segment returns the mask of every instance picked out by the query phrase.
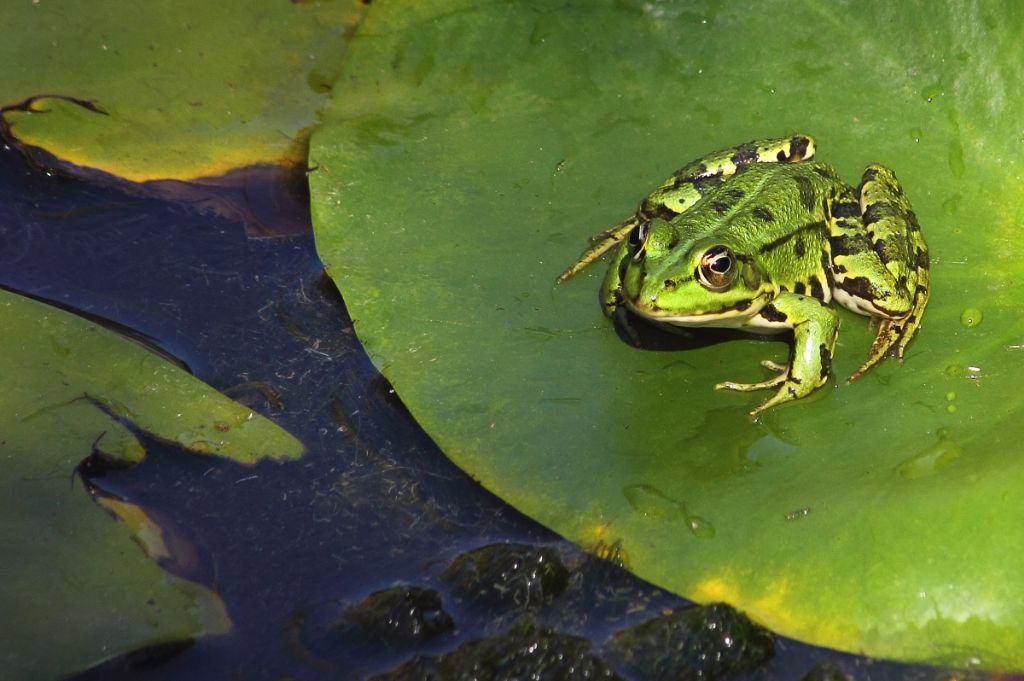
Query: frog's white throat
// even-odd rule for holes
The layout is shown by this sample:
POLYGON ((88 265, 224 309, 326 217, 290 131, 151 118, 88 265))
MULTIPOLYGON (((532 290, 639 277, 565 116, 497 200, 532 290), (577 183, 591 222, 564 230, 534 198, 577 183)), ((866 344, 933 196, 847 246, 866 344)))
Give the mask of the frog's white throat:
MULTIPOLYGON (((682 327, 697 327, 736 328, 756 326, 760 328, 758 314, 768 301, 769 295, 760 295, 751 300, 747 305, 730 307, 719 310, 693 311, 683 315, 673 311, 640 306, 627 298, 625 302, 627 307, 637 315, 650 320, 682 327)), ((775 331, 774 327, 766 326, 764 331, 775 331)))

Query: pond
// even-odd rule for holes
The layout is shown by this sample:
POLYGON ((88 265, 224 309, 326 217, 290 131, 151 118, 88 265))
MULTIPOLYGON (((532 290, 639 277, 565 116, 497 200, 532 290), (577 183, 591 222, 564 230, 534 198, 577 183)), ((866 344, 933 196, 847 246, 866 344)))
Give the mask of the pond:
MULTIPOLYGON (((207 383, 280 423, 301 440, 308 450, 300 461, 249 466, 192 454, 167 442, 146 438, 147 459, 128 470, 95 465, 82 473, 100 492, 141 505, 163 527, 171 554, 159 563, 173 574, 210 586, 223 600, 234 627, 229 634, 151 648, 110 660, 76 679, 361 678, 388 671, 415 655, 443 654, 468 641, 506 635, 523 618, 561 635, 579 637, 575 644, 627 678, 645 678, 654 664, 687 668, 696 663, 679 652, 668 664, 636 642, 637 661, 611 644, 611 636, 687 603, 574 546, 505 505, 454 466, 413 421, 357 343, 340 294, 323 274, 309 232, 278 238, 247 238, 245 223, 198 213, 187 204, 137 196, 130 188, 101 186, 40 171, 7 145, 0 154, 0 246, 3 287, 47 301, 139 337, 179 359, 207 383), (400 625, 375 623, 363 629, 350 610, 373 593, 398 585, 434 591, 441 597, 424 611, 449 613, 454 624, 427 635, 403 638, 400 625), (520 547, 501 559, 521 565, 526 603, 495 597, 476 599, 445 571, 461 555, 506 542, 520 547), (548 549, 566 568, 565 584, 544 587, 545 572, 529 562, 548 549)), ((828 663, 862 678, 904 678, 904 667, 821 650, 779 638, 752 665, 755 678, 792 679, 828 663)), ((919 669, 915 673, 938 678, 942 673, 919 669)), ((75 485, 68 494, 87 493, 75 485)))
POLYGON ((28 678, 465 678, 475 668, 486 678, 945 678, 962 672, 876 661, 853 653, 995 670, 1019 668, 1024 611, 1018 603, 1020 422, 1016 384, 1023 327, 1016 298, 1021 269, 1017 105, 1020 12, 973 3, 873 5, 768 2, 757 11, 715 1, 501 2, 442 0, 430 4, 292 3, 249 12, 226 2, 210 23, 191 21, 203 3, 168 5, 154 21, 96 0, 95 13, 55 15, 46 3, 5 10, 26 37, 22 48, 0 47, 10 62, 39 55, 6 76, 0 176, 0 303, 6 311, 6 458, 4 532, 20 559, 0 564, 9 619, 0 664, 28 678), (641 328, 637 349, 602 316, 597 300, 602 264, 555 285, 592 233, 621 221, 668 172, 719 147, 796 133, 817 135, 818 156, 852 185, 869 162, 895 167, 917 212, 929 248, 932 294, 925 323, 902 363, 891 359, 848 386, 874 335, 865 319, 844 311, 832 375, 814 395, 748 417, 763 397, 713 392, 718 380, 759 380, 757 361, 784 359, 785 343, 733 334, 664 334, 641 328), (246 40, 223 41, 224 25, 246 40))

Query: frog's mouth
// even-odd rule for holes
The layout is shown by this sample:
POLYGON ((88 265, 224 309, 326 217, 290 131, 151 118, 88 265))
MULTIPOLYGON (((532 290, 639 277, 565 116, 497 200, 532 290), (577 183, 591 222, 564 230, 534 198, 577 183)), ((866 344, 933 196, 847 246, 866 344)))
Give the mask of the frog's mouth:
POLYGON ((703 326, 725 327, 741 326, 752 317, 759 313, 767 303, 771 292, 766 292, 755 297, 727 306, 702 311, 698 310, 683 314, 673 310, 663 309, 654 304, 642 304, 637 301, 624 297, 625 304, 630 311, 644 318, 673 325, 690 327, 703 326))

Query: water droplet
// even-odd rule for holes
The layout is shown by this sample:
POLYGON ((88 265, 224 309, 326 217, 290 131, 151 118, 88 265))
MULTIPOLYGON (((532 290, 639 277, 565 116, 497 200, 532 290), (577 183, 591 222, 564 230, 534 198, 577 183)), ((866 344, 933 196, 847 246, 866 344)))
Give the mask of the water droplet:
POLYGON ((944 86, 939 82, 935 83, 922 89, 920 95, 926 102, 931 103, 931 102, 944 94, 944 86))
POLYGON ((949 166, 951 171, 956 179, 962 177, 965 171, 964 153, 963 146, 961 139, 961 129, 959 123, 959 117, 956 111, 949 111, 949 119, 952 131, 952 137, 949 144, 948 157, 949 166))
POLYGON ((654 486, 643 484, 625 486, 622 492, 630 506, 644 517, 671 520, 680 520, 686 518, 688 514, 683 503, 669 497, 654 486))
POLYGON ((179 434, 176 439, 179 444, 186 448, 199 453, 210 453, 215 451, 216 445, 202 435, 191 431, 186 431, 179 434))
POLYGON ((918 127, 910 129, 910 134, 911 138, 915 143, 919 143, 924 134, 922 129, 918 127))
POLYGON ((945 200, 942 205, 943 211, 950 216, 954 215, 958 210, 962 198, 962 194, 956 193, 945 200))
POLYGON ((715 529, 713 525, 705 519, 698 516, 688 516, 687 521, 687 525, 694 536, 700 539, 709 539, 714 537, 715 533, 715 529))
MULTIPOLYGON (((938 441, 930 445, 898 465, 896 469, 899 475, 905 479, 914 479, 934 475, 959 458, 962 454, 961 448, 952 438, 948 429, 940 429, 937 433, 938 441)), ((948 405, 952 407, 955 411, 955 405, 948 405)))
POLYGON ((970 365, 966 366, 958 363, 954 363, 947 366, 944 373, 951 378, 958 379, 965 378, 973 380, 979 380, 982 376, 982 367, 975 365, 970 365))
POLYGON ((684 503, 668 496, 654 486, 643 484, 624 486, 622 493, 632 508, 646 518, 674 521, 683 521, 687 527, 697 538, 704 539, 713 538, 715 530, 712 524, 703 518, 689 513, 684 503))
POLYGON ((958 133, 950 143, 948 157, 949 166, 951 171, 956 178, 962 177, 965 171, 965 164, 963 154, 963 147, 958 133))
POLYGON ((960 320, 963 327, 972 328, 980 325, 983 319, 983 314, 980 309, 971 307, 964 310, 961 315, 960 320))

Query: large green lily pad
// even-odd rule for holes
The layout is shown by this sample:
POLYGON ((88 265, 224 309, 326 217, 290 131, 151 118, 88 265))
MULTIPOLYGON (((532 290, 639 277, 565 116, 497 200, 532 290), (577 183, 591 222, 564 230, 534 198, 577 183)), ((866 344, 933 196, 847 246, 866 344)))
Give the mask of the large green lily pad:
POLYGON ((145 455, 141 446, 122 421, 200 453, 218 454, 248 464, 264 458, 293 458, 303 451, 300 443, 279 427, 229 399, 153 353, 98 326, 44 304, 0 290, 0 372, 6 380, 0 402, 0 541, 6 558, 0 562, 0 664, 6 678, 49 679, 61 677, 142 646, 226 631, 231 626, 217 596, 206 588, 168 576, 152 559, 165 556, 160 528, 149 521, 142 510, 116 498, 102 498, 98 506, 75 474, 76 467, 96 449, 115 460, 131 464, 145 455))
POLYGON ((105 0, 82 2, 25 1, 5 2, 0 9, 0 62, 9 66, 0 71, 0 105, 10 106, 32 97, 43 96, 24 111, 10 111, 5 115, 16 137, 73 164, 97 169, 136 181, 155 179, 186 179, 217 175, 239 166, 301 160, 309 127, 314 124, 346 49, 349 34, 364 13, 364 3, 354 0, 297 2, 249 0, 161 0, 139 3, 105 0), (100 112, 48 94, 92 103, 100 112))
POLYGON ((698 601, 727 600, 780 633, 836 648, 910 660, 1024 669, 1023 473, 1020 377, 1024 330, 1018 297, 1024 274, 1021 195, 1022 17, 1015 7, 974 3, 585 1, 500 2, 447 0, 416 6, 376 6, 352 45, 328 121, 312 138, 311 178, 318 249, 345 297, 361 340, 416 417, 453 460, 514 506, 583 545, 616 546, 635 573, 698 601), (626 344, 601 315, 596 298, 601 266, 557 287, 553 280, 595 233, 629 214, 638 200, 677 167, 705 152, 752 139, 799 132, 817 135, 821 157, 855 184, 870 161, 895 167, 918 213, 932 252, 933 299, 904 364, 888 361, 851 386, 842 381, 864 358, 872 337, 865 318, 844 312, 833 386, 753 421, 745 413, 766 395, 713 392, 716 381, 766 379, 759 359, 786 359, 786 344, 742 339, 689 349, 641 350, 626 344))

